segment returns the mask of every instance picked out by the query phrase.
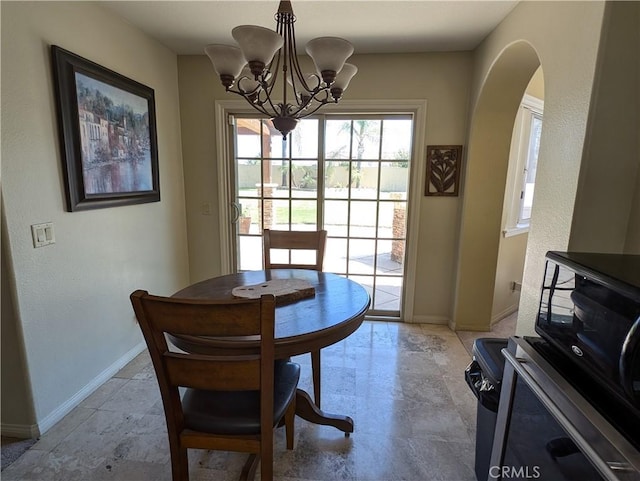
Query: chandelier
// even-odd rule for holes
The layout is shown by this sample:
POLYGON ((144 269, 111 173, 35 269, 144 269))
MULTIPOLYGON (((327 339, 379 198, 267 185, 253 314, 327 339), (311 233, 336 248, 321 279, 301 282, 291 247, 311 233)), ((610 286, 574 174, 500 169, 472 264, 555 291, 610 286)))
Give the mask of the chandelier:
POLYGON ((319 37, 308 42, 305 50, 315 63, 316 73, 303 73, 298 61, 294 27, 295 18, 290 0, 282 0, 275 15, 276 31, 258 26, 244 25, 233 28, 232 35, 239 46, 219 45, 208 45, 205 50, 226 91, 242 96, 254 108, 272 120, 274 126, 284 137, 295 128, 299 120, 312 114, 324 105, 338 102, 353 76, 357 73, 357 67, 344 61, 353 54, 354 49, 349 41, 335 37, 319 37), (282 86, 281 101, 274 99, 274 88, 280 72, 282 76, 280 82, 282 86))

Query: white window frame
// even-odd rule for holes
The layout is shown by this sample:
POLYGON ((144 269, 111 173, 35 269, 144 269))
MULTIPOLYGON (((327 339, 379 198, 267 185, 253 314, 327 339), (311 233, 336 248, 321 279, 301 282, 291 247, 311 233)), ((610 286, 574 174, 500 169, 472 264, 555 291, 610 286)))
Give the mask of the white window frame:
POLYGON ((507 237, 527 233, 529 229, 529 219, 520 220, 522 198, 524 194, 526 173, 528 166, 530 145, 531 141, 532 121, 534 117, 543 117, 544 101, 525 93, 517 113, 512 136, 507 177, 507 184, 505 192, 505 200, 503 222, 503 236, 507 237))
MULTIPOLYGON (((408 210, 405 258, 404 298, 401 303, 403 307, 400 320, 404 322, 415 322, 413 310, 414 305, 416 269, 418 253, 418 237, 422 188, 424 181, 425 169, 420 168, 420 160, 426 157, 426 123, 427 101, 423 99, 399 99, 397 100, 343 100, 338 104, 325 105, 324 109, 328 112, 350 114, 385 113, 401 113, 412 112, 414 116, 414 126, 413 147, 414 157, 410 163, 410 195, 408 210)), ((243 100, 216 100, 215 105, 217 156, 218 156, 219 206, 226 206, 229 198, 229 153, 227 149, 230 130, 227 124, 229 115, 236 113, 256 112, 243 100)), ((219 229, 220 239, 221 268, 222 274, 233 272, 233 259, 231 253, 231 245, 233 238, 231 227, 231 209, 221 209, 219 229)))

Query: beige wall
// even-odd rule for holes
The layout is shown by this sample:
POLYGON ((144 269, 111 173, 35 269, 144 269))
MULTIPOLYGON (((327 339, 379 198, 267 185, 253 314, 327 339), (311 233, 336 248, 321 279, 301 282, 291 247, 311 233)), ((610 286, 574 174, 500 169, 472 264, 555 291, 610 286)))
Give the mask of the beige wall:
POLYGON ((475 106, 469 137, 468 167, 465 178, 465 193, 462 216, 458 260, 458 270, 452 328, 465 330, 488 330, 491 320, 501 235, 503 206, 506 188, 511 138, 516 115, 526 86, 540 63, 535 52, 526 42, 516 42, 503 52, 493 65, 480 97, 475 106))
POLYGON ((216 150, 214 116, 215 98, 225 98, 226 93, 216 78, 210 61, 204 56, 178 56, 179 91, 180 95, 180 115, 182 130, 186 212, 188 232, 189 263, 190 277, 192 282, 201 280, 221 274, 219 223, 218 187, 219 183, 216 150), (204 202, 211 205, 210 215, 201 215, 201 206, 204 202))
POLYGON ((528 84, 525 93, 531 96, 539 99, 544 100, 544 75, 543 70, 540 66, 534 74, 528 84))
MULTIPOLYGON (((630 219, 625 248, 625 252, 631 254, 640 255, 640 169, 639 171, 635 191, 635 196, 632 202, 632 210, 630 214, 630 219)), ((640 142, 640 135, 639 137, 638 136, 640 142)))
POLYGON ((498 259, 494 287, 493 299, 490 322, 492 324, 500 320, 506 316, 515 312, 518 308, 520 297, 520 291, 512 288, 512 282, 521 283, 523 274, 528 234, 525 233, 506 238, 501 236, 499 244, 498 259))
MULTIPOLYGON (((159 294, 170 294, 187 283, 188 277, 176 55, 94 3, 76 2, 2 2, 2 186, 7 230, 3 235, 3 252, 15 290, 17 325, 16 346, 22 336, 28 376, 23 387, 33 393, 35 420, 44 431, 142 349, 142 337, 135 322, 128 296, 135 288, 144 288, 159 294), (65 212, 64 195, 49 48, 50 44, 56 44, 155 89, 161 193, 162 202, 71 213, 65 212), (30 224, 53 221, 56 244, 36 249, 32 245, 30 224)), ((3 428, 14 421, 6 418, 2 412, 3 428)), ((3 399, 14 394, 3 389, 3 399)))
POLYGON ((594 88, 593 104, 589 116, 588 134, 580 172, 579 185, 569 245, 570 249, 578 251, 622 253, 626 250, 638 252, 640 248, 631 241, 627 247, 627 233, 634 230, 640 221, 637 210, 634 211, 633 204, 637 204, 637 180, 640 167, 640 151, 637 143, 640 132, 640 77, 638 69, 640 25, 640 2, 610 2, 608 7, 598 61, 598 71, 594 88))
POLYGON ((1 305, 1 361, 0 365, 1 371, 0 377, 1 385, 1 422, 4 435, 7 430, 17 437, 29 438, 37 435, 33 403, 31 398, 30 387, 26 381, 27 377, 26 363, 24 357, 24 346, 13 301, 13 291, 8 273, 7 258, 4 251, 8 249, 8 243, 4 241, 6 234, 6 226, 4 220, 4 212, 2 212, 2 232, 3 240, 1 248, 3 249, 2 260, 0 264, 1 289, 0 293, 1 305))
MULTIPOLYGON (((502 220, 501 224, 502 228, 500 235, 491 316, 492 324, 517 310, 520 298, 520 291, 512 289, 512 282, 521 283, 524 270, 528 233, 526 232, 511 236, 505 237, 503 232, 507 225, 509 213, 512 204, 513 190, 520 182, 522 171, 515 171, 520 148, 514 125, 510 147, 509 164, 507 170, 507 182, 503 204, 502 220)), ((526 87, 525 94, 544 101, 544 78, 541 66, 536 71, 526 87)))
MULTIPOLYGON (((217 157, 215 139, 214 104, 216 100, 234 100, 220 87, 208 58, 204 56, 182 56, 178 58, 180 90, 181 113, 189 241, 191 280, 197 281, 220 273, 218 229, 218 210, 227 206, 218 206, 218 198, 217 157), (204 201, 212 204, 212 215, 202 215, 199 208, 204 201)), ((356 55, 351 60, 359 69, 358 75, 353 79, 345 95, 347 100, 388 99, 427 99, 426 144, 464 144, 471 72, 471 52, 438 54, 356 55)), ((451 298, 455 261, 460 198, 432 197, 421 197, 416 278, 416 295, 413 321, 442 321, 451 318, 451 298)), ((416 159, 418 167, 413 174, 424 176, 424 159, 416 159)))
MULTIPOLYGON (((484 265, 495 265, 499 242, 494 224, 499 222, 499 210, 483 199, 484 194, 500 188, 502 169, 507 169, 504 163, 491 163, 490 177, 481 166, 490 159, 472 154, 477 142, 487 142, 487 138, 474 137, 475 122, 479 121, 478 111, 486 109, 481 121, 489 120, 506 95, 514 96, 520 88, 520 98, 527 84, 519 76, 526 72, 530 78, 537 66, 533 65, 532 50, 542 66, 545 80, 545 113, 536 183, 536 193, 529 236, 518 323, 518 333, 532 333, 545 252, 550 249, 565 250, 568 246, 579 173, 583 150, 604 6, 603 2, 521 2, 487 38, 475 53, 474 79, 472 93, 473 115, 471 123, 469 165, 479 165, 475 175, 467 176, 467 187, 486 182, 484 189, 472 190, 473 195, 465 195, 455 311, 456 327, 482 329, 489 325, 493 297, 486 294, 486 285, 495 285, 495 272, 484 265), (493 76, 496 67, 513 69, 512 75, 493 76), (493 230, 488 233, 482 223, 493 230)), ((502 129, 489 140, 500 146, 508 145, 510 130, 502 129)), ((510 110, 519 100, 504 103, 503 108, 510 110)))
MULTIPOLYGON (((627 239, 625 248, 625 252, 640 255, 640 169, 639 169, 636 183, 635 196, 633 203, 627 235, 627 239)), ((636 98, 638 102, 636 110, 640 112, 640 81, 636 86, 639 91, 636 98)), ((640 55, 636 55, 636 68, 640 76, 640 55)), ((637 51, 640 52, 640 34, 638 34, 636 39, 637 51)), ((640 23, 640 2, 637 5, 637 18, 640 23)), ((637 137, 637 149, 640 154, 640 134, 637 137)))

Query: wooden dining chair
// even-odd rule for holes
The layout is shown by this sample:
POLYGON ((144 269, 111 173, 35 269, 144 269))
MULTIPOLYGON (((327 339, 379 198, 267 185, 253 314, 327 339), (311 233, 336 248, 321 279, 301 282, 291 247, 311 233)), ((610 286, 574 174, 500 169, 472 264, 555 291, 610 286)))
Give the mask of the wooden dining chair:
POLYGON ((258 299, 241 299, 225 301, 211 301, 153 296, 142 290, 137 290, 129 296, 149 350, 158 381, 164 408, 169 440, 173 481, 189 481, 187 449, 198 449, 234 451, 251 453, 242 471, 240 479, 253 479, 259 462, 261 466, 261 481, 273 480, 273 443, 274 429, 284 419, 287 449, 293 448, 296 389, 301 368, 297 364, 283 361, 274 362, 274 334, 275 298, 270 294, 258 299), (223 340, 227 337, 231 345, 240 336, 259 336, 259 348, 254 355, 237 355, 232 348, 218 350, 215 355, 191 354, 171 349, 166 336, 212 336, 223 340), (178 388, 186 388, 182 397, 178 388))
POLYGON ((263 229, 263 245, 265 265, 265 269, 290 268, 309 269, 322 271, 327 233, 327 230, 311 231, 287 231, 263 229), (294 263, 290 262, 282 263, 272 262, 271 249, 284 250, 298 250, 315 251, 315 263, 294 263))
MULTIPOLYGON (((291 268, 308 269, 322 271, 327 233, 327 230, 309 231, 287 231, 263 229, 263 247, 264 253, 265 269, 291 268), (291 263, 275 263, 271 261, 271 249, 286 250, 302 250, 315 251, 315 264, 291 263)), ((314 400, 317 406, 320 407, 321 397, 321 379, 320 350, 311 351, 312 369, 314 393, 314 400)), ((288 258, 291 259, 291 251, 288 258)))

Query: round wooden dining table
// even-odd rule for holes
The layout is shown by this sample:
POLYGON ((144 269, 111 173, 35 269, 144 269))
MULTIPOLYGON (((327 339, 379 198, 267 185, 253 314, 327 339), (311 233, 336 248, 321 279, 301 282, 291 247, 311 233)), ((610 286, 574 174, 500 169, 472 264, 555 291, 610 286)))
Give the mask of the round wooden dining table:
MULTIPOLYGON (((258 271, 247 271, 208 279, 189 286, 175 293, 172 297, 219 300, 234 299, 233 289, 240 286, 255 285, 276 279, 305 281, 313 287, 315 293, 292 302, 280 303, 276 297, 275 328, 275 355, 277 359, 287 359, 292 356, 312 352, 340 341, 354 332, 362 323, 370 303, 370 296, 362 286, 351 280, 334 274, 305 269, 274 269, 258 271)), ((296 400, 296 414, 306 420, 317 424, 334 426, 348 435, 354 430, 353 420, 348 416, 324 412, 314 402, 306 391, 298 389, 296 400)), ((179 348, 188 352, 206 354, 215 354, 217 349, 223 348, 214 338, 172 336, 172 342, 179 348)), ((259 344, 255 338, 238 339, 236 347, 239 353, 256 351, 259 344)), ((223 350, 228 351, 230 345, 226 341, 223 350)))

